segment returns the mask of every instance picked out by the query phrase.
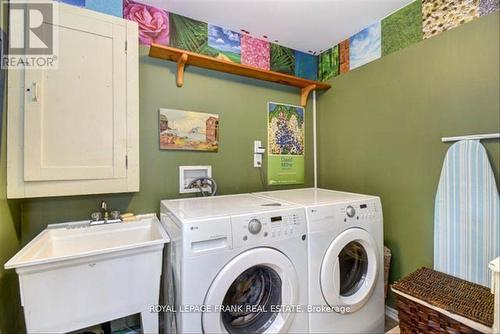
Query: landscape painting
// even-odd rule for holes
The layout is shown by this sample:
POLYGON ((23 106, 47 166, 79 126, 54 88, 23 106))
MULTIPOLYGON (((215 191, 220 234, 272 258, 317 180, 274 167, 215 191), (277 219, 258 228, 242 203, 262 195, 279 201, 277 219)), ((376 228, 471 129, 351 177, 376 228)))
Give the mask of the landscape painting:
POLYGON ((241 60, 241 51, 240 36, 239 34, 228 29, 226 29, 210 24, 208 26, 208 47, 205 52, 218 59, 234 62, 239 64, 241 60))
POLYGON ((159 109, 159 116, 160 149, 169 150, 186 150, 199 151, 218 152, 219 115, 206 113, 188 111, 169 109, 159 109))

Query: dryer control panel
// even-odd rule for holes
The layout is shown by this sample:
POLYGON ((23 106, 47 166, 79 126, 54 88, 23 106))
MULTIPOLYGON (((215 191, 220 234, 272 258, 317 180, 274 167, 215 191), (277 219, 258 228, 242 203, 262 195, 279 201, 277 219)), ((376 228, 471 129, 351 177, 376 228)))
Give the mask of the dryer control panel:
POLYGON ((247 246, 269 242, 275 240, 298 237, 302 237, 306 232, 306 223, 305 212, 302 208, 283 210, 249 215, 233 216, 231 220, 233 239, 233 247, 247 246))

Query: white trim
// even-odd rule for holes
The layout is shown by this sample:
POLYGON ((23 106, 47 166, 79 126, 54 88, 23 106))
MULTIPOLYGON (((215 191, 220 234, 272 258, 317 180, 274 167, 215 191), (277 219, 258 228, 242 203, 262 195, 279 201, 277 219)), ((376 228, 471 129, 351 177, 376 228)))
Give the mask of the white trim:
POLYGON ((493 133, 489 134, 485 134, 469 135, 464 136, 446 137, 442 137, 442 142, 448 142, 464 140, 477 140, 492 139, 496 139, 500 138, 500 133, 493 133))
POLYGON ((406 298, 438 312, 450 318, 466 325, 467 326, 483 333, 492 333, 492 328, 479 323, 459 315, 450 312, 441 308, 432 305, 420 299, 416 298, 404 293, 391 288, 393 292, 406 298))
POLYGON ((398 312, 397 310, 387 305, 385 305, 385 315, 389 318, 399 323, 398 312))

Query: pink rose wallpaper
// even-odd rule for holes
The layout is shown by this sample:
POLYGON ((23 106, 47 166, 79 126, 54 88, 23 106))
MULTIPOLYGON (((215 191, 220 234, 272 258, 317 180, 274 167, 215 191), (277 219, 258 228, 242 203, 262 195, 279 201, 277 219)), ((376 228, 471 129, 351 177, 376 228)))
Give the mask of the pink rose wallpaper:
POLYGON ((125 0, 123 3, 123 17, 126 19, 137 22, 139 26, 139 39, 141 44, 148 45, 154 43, 169 46, 169 14, 164 10, 137 2, 129 0, 125 0))
POLYGON ((270 43, 266 41, 261 40, 242 34, 241 37, 241 63, 252 66, 267 70, 271 69, 270 68, 270 43))

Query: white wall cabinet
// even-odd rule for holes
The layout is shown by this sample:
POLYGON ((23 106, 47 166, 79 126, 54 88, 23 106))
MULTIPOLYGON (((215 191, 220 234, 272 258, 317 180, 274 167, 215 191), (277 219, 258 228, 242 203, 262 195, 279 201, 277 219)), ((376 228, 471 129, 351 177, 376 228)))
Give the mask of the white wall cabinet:
POLYGON ((8 170, 7 189, 9 198, 38 197, 139 191, 139 126, 138 87, 138 28, 137 23, 75 7, 60 4, 58 30, 58 69, 8 70, 8 170))

